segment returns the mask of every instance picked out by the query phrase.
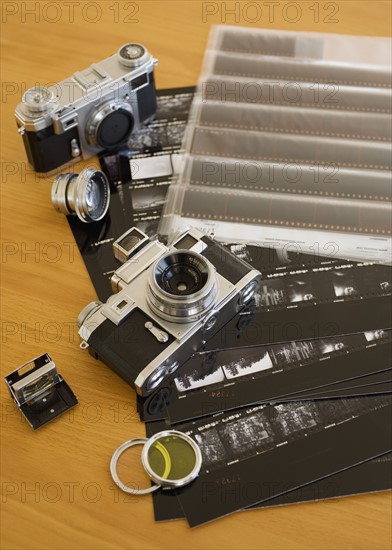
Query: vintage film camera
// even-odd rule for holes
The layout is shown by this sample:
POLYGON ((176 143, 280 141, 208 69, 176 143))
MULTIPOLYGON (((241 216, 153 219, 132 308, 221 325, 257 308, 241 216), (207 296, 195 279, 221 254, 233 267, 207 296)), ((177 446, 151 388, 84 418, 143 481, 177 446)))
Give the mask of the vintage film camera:
POLYGON ((36 86, 26 91, 15 112, 19 132, 23 137, 28 159, 36 171, 42 173, 49 173, 65 164, 95 155, 103 150, 115 147, 125 142, 133 131, 142 123, 146 123, 153 119, 156 113, 156 96, 153 71, 157 62, 141 44, 129 43, 121 47, 117 53, 82 71, 76 72, 69 78, 55 85, 48 87, 36 86))
POLYGON ((192 229, 178 237, 167 247, 158 240, 151 240, 137 228, 132 228, 112 244, 117 259, 125 263, 114 272, 111 281, 114 293, 105 304, 93 301, 83 309, 78 318, 79 334, 82 339, 81 348, 87 348, 94 357, 101 360, 132 385, 140 396, 149 395, 187 359, 249 304, 259 286, 260 273, 214 240, 197 230, 192 229))

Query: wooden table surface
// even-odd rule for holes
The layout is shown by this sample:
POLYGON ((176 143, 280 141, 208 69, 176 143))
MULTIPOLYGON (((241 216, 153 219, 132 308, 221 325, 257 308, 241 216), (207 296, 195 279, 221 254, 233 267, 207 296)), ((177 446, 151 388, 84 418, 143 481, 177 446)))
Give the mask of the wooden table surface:
MULTIPOLYGON (((145 43, 158 60, 157 87, 193 86, 197 79, 210 25, 222 22, 269 28, 389 36, 391 31, 391 3, 378 1, 308 2, 277 2, 272 13, 271 2, 247 2, 153 1, 109 2, 2 2, 2 182, 2 347, 1 376, 5 375, 26 361, 46 351, 52 355, 61 373, 79 397, 79 406, 36 433, 24 422, 1 381, 1 476, 2 492, 1 515, 1 548, 109 549, 148 548, 381 549, 391 548, 392 495, 388 492, 236 514, 192 531, 184 521, 154 524, 151 497, 128 499, 113 486, 108 467, 111 453, 123 440, 144 435, 144 428, 135 411, 135 400, 132 390, 108 369, 80 349, 75 320, 80 310, 95 297, 94 290, 75 245, 65 217, 55 213, 50 200, 51 178, 38 179, 27 164, 22 141, 16 130, 14 109, 24 90, 32 85, 54 83, 108 56, 125 42, 133 40, 145 43), (237 15, 224 14, 224 7, 237 9, 237 15), (255 3, 263 9, 256 23, 255 3)), ((131 477, 139 464, 136 451, 122 465, 123 475, 131 477)))

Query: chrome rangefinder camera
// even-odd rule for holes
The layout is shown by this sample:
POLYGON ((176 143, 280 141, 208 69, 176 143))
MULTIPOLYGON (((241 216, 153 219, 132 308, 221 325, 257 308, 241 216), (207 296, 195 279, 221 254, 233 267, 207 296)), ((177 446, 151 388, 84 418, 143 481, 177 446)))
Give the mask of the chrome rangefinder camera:
POLYGON ((153 71, 157 62, 142 44, 128 43, 121 47, 117 53, 82 71, 76 72, 69 78, 55 85, 48 87, 36 86, 26 91, 15 112, 19 132, 22 136, 29 161, 37 172, 49 173, 65 164, 95 155, 105 149, 109 149, 126 142, 132 132, 142 123, 147 123, 156 116, 156 96, 153 71))
POLYGON ((113 294, 106 303, 92 302, 83 309, 78 318, 79 334, 82 339, 81 348, 87 348, 94 357, 101 360, 135 388, 139 395, 146 396, 159 387, 190 355, 198 350, 218 331, 248 305, 259 286, 260 273, 202 232, 192 229, 178 237, 168 246, 157 240, 151 240, 137 228, 132 228, 113 243, 115 257, 124 264, 116 270, 111 279, 113 294))

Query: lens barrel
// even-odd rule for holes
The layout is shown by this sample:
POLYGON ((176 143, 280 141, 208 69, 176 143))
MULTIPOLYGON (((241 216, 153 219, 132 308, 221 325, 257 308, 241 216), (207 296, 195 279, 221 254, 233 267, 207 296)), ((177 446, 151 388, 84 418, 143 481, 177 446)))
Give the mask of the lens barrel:
POLYGON ((110 200, 110 190, 109 183, 104 173, 94 168, 87 168, 79 174, 69 173, 58 175, 53 184, 51 194, 53 206, 57 211, 66 215, 74 214, 83 222, 88 223, 101 220, 108 211, 110 200))
POLYGON ((195 252, 187 250, 175 250, 164 255, 152 267, 148 285, 147 298, 150 307, 160 317, 170 322, 184 323, 196 321, 203 317, 214 305, 218 291, 215 268, 206 258, 195 252))

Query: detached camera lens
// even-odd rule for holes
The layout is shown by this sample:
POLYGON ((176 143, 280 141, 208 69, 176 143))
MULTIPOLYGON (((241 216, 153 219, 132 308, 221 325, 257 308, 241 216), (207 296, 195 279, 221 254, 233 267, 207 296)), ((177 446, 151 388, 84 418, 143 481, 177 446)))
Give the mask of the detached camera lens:
POLYGON ((59 175, 55 180, 52 187, 52 202, 54 207, 57 211, 67 215, 72 214, 77 215, 80 220, 87 223, 101 220, 107 212, 110 200, 110 190, 108 181, 104 173, 93 168, 87 168, 79 174, 69 173, 59 175))
POLYGON ((158 260, 152 268, 147 295, 150 306, 155 313, 166 320, 178 322, 191 322, 202 318, 215 302, 217 293, 216 274, 215 269, 209 261, 200 254, 187 250, 177 250, 166 254, 158 260))

